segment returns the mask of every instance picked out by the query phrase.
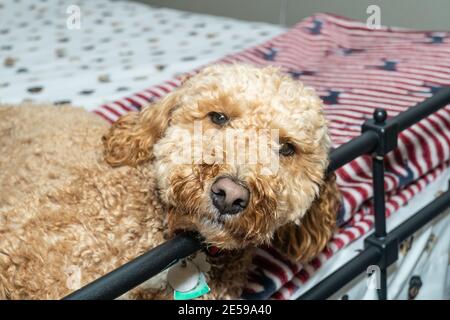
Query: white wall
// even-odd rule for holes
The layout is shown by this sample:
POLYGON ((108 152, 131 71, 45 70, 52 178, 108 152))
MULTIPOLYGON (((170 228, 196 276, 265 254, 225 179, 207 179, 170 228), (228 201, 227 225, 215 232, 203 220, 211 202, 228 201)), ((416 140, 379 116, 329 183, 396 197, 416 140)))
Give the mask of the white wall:
POLYGON ((258 21, 264 21, 274 23, 280 23, 280 13, 287 26, 292 25, 304 18, 316 12, 330 12, 356 19, 366 21, 368 16, 366 10, 369 5, 375 4, 381 7, 381 23, 385 25, 406 27, 419 29, 438 30, 450 30, 450 0, 139 0, 154 5, 168 7, 189 11, 232 17, 245 20, 258 21))

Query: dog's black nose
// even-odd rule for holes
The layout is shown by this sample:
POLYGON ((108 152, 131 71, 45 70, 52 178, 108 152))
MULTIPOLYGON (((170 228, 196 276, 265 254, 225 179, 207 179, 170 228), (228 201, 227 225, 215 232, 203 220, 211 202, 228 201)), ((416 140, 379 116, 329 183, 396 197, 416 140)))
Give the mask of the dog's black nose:
POLYGON ((228 177, 219 177, 213 184, 211 188, 211 192, 210 196, 215 207, 219 210, 220 214, 226 214, 231 215, 239 213, 247 207, 249 200, 250 193, 248 189, 242 185, 232 179, 228 177))

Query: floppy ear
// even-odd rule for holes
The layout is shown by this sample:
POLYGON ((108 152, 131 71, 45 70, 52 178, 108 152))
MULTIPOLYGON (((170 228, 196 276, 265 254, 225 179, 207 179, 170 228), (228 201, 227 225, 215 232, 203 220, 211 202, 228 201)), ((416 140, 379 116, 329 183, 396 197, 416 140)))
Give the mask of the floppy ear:
POLYGON ((340 203, 340 194, 336 184, 334 172, 327 177, 320 189, 319 198, 315 199, 310 208, 302 218, 299 225, 292 222, 281 227, 276 231, 274 239, 274 245, 296 261, 307 262, 312 259, 323 250, 334 232, 336 225, 336 219, 340 203))
POLYGON ((117 166, 126 165, 135 166, 143 162, 150 160, 152 156, 152 148, 154 143, 161 137, 168 126, 169 126, 171 113, 177 104, 177 99, 178 95, 177 91, 169 94, 157 103, 147 106, 139 112, 131 112, 122 116, 113 124, 108 132, 103 137, 104 154, 106 162, 113 166, 117 166))

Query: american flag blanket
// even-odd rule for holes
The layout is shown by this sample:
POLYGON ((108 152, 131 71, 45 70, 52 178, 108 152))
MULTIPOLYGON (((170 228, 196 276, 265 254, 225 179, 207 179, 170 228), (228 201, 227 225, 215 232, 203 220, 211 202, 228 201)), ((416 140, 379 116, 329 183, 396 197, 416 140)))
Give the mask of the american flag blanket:
MULTIPOLYGON (((288 31, 262 44, 239 53, 227 56, 217 62, 225 63, 244 62, 259 65, 274 65, 307 85, 314 87, 323 100, 334 148, 360 135, 362 122, 371 117, 375 107, 385 108, 388 112, 388 117, 392 117, 429 97, 443 86, 450 86, 450 32, 428 32, 384 27, 374 30, 369 29, 363 23, 328 14, 318 14, 305 19, 288 31)), ((362 156, 336 171, 338 183, 343 194, 341 209, 338 213, 340 227, 323 252, 308 264, 301 264, 291 261, 271 247, 257 249, 252 268, 249 272, 249 282, 242 298, 251 299, 290 299, 327 260, 351 242, 367 234, 373 226, 371 163, 369 156, 362 156)), ((385 191, 387 195, 386 210, 387 217, 391 215, 435 179, 450 163, 450 105, 399 134, 399 147, 386 157, 385 191)), ((164 95, 180 85, 180 79, 172 79, 133 95, 104 105, 93 111, 112 122, 124 113, 135 110, 164 95)))

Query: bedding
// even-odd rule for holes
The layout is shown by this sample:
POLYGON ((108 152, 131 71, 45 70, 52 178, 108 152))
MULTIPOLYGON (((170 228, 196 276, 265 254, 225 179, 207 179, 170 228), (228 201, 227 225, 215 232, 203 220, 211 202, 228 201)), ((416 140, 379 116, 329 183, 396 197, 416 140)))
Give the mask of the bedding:
POLYGON ((19 1, 3 1, 0 10, 0 102, 16 103, 26 100, 76 104, 90 110, 101 104, 141 90, 220 58, 227 54, 253 46, 282 32, 283 28, 273 25, 191 13, 152 7, 130 1, 97 0, 93 1, 72 0, 46 1, 23 0, 19 1), (72 22, 73 4, 80 9, 80 29, 68 29, 72 22))
MULTIPOLYGON (((450 293, 450 272, 449 255, 450 247, 450 216, 447 212, 442 218, 435 219, 428 225, 412 236, 400 246, 399 259, 388 270, 388 299, 450 299, 450 293), (410 295, 410 291, 413 286, 414 279, 419 279, 422 285, 415 296, 410 295)), ((390 217, 387 224, 387 231, 392 230, 408 219, 411 215, 424 207, 443 192, 447 191, 450 178, 450 169, 447 162, 409 187, 419 190, 416 195, 390 217)), ((358 254, 364 247, 364 235, 348 245, 345 249, 338 252, 320 269, 316 270, 308 281, 302 284, 296 279, 291 280, 298 285, 298 290, 292 293, 291 298, 295 299, 347 262, 358 254)), ((367 286, 369 279, 367 273, 363 273, 353 281, 330 297, 330 299, 377 300, 376 288, 367 286)), ((281 294, 290 294, 284 292, 288 287, 281 289, 281 294)))
MULTIPOLYGON (((391 117, 430 96, 441 87, 450 85, 450 38, 448 32, 425 32, 384 27, 371 31, 362 23, 327 14, 317 14, 304 20, 286 32, 278 27, 160 9, 121 1, 77 2, 85 15, 81 34, 64 28, 66 0, 56 10, 44 4, 7 4, 1 11, 0 21, 6 21, 0 32, 2 66, 0 70, 0 102, 19 102, 24 98, 37 101, 70 102, 81 105, 111 122, 126 112, 138 109, 177 87, 181 74, 193 72, 202 65, 216 62, 231 63, 237 61, 262 65, 276 65, 293 77, 316 89, 324 102, 334 148, 359 135, 361 124, 370 117, 375 107, 384 107, 391 117), (48 32, 33 33, 37 25, 48 26, 48 32), (213 44, 212 38, 216 38, 221 44, 213 44)), ((293 299, 336 268, 336 258, 347 260, 357 253, 354 245, 372 231, 373 221, 370 158, 364 155, 336 171, 343 198, 339 214, 340 227, 325 250, 309 264, 294 263, 269 246, 257 249, 252 268, 249 272, 249 283, 242 298, 250 299, 293 299)), ((398 148, 387 157, 386 168, 387 215, 389 226, 406 204, 420 197, 422 191, 448 171, 450 156, 450 106, 401 133, 398 148)), ((416 211, 408 209, 405 219, 416 211)))
MULTIPOLYGON (((424 32, 384 27, 378 30, 370 30, 362 23, 327 14, 318 14, 304 20, 290 30, 266 42, 239 53, 229 55, 217 61, 223 63, 244 62, 260 65, 274 65, 317 90, 324 102, 334 148, 359 135, 362 123, 371 117, 375 107, 385 108, 392 117, 431 96, 442 87, 450 85, 450 39, 447 32, 424 32)), ((324 251, 309 264, 300 264, 290 260, 272 247, 258 249, 249 276, 250 281, 243 295, 245 299, 293 299, 300 295, 310 279, 320 272, 322 278, 333 271, 333 261, 328 261, 351 243, 368 235, 373 228, 371 165, 370 156, 362 156, 336 171, 338 181, 343 197, 339 215, 340 227, 324 251)), ((399 147, 386 158, 385 188, 387 197, 386 210, 388 225, 392 224, 391 216, 413 199, 448 168, 450 157, 450 105, 399 134, 399 147)), ((138 109, 143 105, 134 103, 138 97, 150 101, 157 99, 179 85, 179 78, 174 78, 137 94, 104 105, 93 111, 112 122, 121 114, 132 108, 138 109)), ((346 250, 348 260, 354 252, 346 250)), ((410 216, 417 210, 408 210, 410 216)), ((448 255, 441 260, 448 261, 448 255)))

